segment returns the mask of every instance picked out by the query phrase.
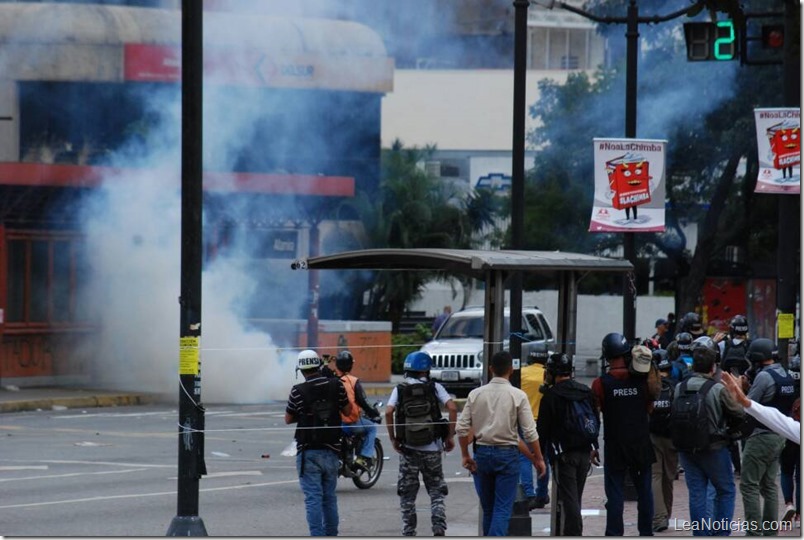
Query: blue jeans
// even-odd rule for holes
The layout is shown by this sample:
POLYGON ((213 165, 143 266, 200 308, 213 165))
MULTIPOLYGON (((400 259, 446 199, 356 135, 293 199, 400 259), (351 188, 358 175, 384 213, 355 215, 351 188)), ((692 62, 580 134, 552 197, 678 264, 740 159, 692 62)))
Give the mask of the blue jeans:
POLYGON ((519 450, 517 446, 490 446, 478 445, 474 454, 474 459, 477 465, 477 469, 473 477, 476 491, 478 495, 483 513, 483 536, 503 536, 507 535, 510 520, 513 510, 519 476, 519 450))
POLYGON ((343 430, 348 434, 352 433, 359 434, 365 434, 364 440, 361 449, 359 449, 359 455, 368 458, 374 458, 374 447, 376 436, 376 425, 365 417, 360 416, 356 423, 351 424, 343 423, 343 430))
POLYGON ((337 536, 339 519, 338 512, 336 490, 338 475, 338 456, 335 451, 323 449, 308 449, 297 454, 296 464, 299 475, 299 483, 304 494, 306 513, 310 536, 337 536))
POLYGON ((538 497, 544 499, 549 495, 550 465, 547 451, 543 455, 547 471, 543 478, 537 477, 535 488, 534 485, 533 471, 534 469, 533 464, 524 454, 520 453, 519 459, 520 469, 520 476, 519 481, 522 486, 525 497, 538 497))
POLYGON ((689 494, 689 506, 690 520, 701 524, 692 534, 699 536, 730 535, 731 531, 728 526, 733 518, 736 494, 730 454, 728 448, 724 448, 693 454, 679 451, 679 457, 682 465, 689 494), (708 488, 709 483, 715 488, 714 500, 709 504, 707 500, 711 494, 708 488))
POLYGON ((653 505, 652 484, 652 464, 648 465, 639 469, 631 467, 621 468, 609 467, 604 464, 604 488, 607 499, 606 505, 606 521, 605 536, 622 536, 624 532, 623 514, 624 510, 624 485, 626 472, 630 473, 637 495, 638 531, 640 536, 652 536, 653 505))

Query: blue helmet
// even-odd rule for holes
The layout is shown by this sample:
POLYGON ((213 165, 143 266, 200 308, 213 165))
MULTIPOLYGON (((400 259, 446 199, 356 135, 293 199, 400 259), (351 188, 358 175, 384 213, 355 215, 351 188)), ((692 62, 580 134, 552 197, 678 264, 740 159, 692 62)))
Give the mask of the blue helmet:
POLYGON ((417 351, 409 354, 405 358, 403 367, 404 371, 425 372, 430 371, 432 364, 432 359, 428 353, 421 351, 417 351))

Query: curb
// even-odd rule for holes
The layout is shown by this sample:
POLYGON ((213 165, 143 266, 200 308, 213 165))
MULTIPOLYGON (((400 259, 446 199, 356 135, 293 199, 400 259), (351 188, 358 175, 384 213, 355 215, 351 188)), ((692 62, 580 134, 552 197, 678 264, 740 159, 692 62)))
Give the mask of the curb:
POLYGON ((50 398, 9 401, 0 403, 0 413, 5 413, 51 409, 55 406, 70 408, 85 408, 108 407, 141 405, 150 404, 156 402, 156 397, 142 394, 113 394, 109 395, 99 395, 76 397, 50 398))

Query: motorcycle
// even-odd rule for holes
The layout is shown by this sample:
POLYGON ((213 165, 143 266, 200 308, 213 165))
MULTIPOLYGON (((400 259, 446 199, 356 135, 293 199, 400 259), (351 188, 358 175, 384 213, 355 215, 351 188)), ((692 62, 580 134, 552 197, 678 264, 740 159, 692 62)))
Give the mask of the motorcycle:
MULTIPOLYGON (((363 489, 369 489, 377 483, 382 471, 385 457, 383 447, 379 437, 374 440, 374 453, 367 468, 355 461, 364 440, 365 435, 354 433, 341 433, 341 452, 339 456, 339 475, 352 480, 356 487, 363 489)), ((282 451, 282 456, 291 457, 296 455, 296 444, 294 440, 289 446, 282 451)), ((384 404, 376 401, 373 408, 378 409, 384 404)), ((381 424, 381 416, 378 415, 374 423, 381 424)))
POLYGON ((341 455, 339 461, 339 475, 347 478, 351 478, 356 487, 363 489, 368 489, 375 485, 378 481, 383 468, 384 456, 384 451, 380 440, 377 437, 374 442, 374 453, 367 468, 355 462, 357 450, 361 448, 364 440, 365 436, 361 434, 344 434, 341 439, 341 455))

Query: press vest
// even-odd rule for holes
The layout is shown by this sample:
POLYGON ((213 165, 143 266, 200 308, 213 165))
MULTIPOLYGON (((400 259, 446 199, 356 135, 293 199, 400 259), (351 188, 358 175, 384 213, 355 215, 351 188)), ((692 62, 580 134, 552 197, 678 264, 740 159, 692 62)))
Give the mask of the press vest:
POLYGON ((607 373, 601 377, 604 395, 603 417, 604 425, 604 448, 605 458, 618 468, 631 464, 638 466, 648 465, 654 460, 652 446, 649 436, 649 418, 646 407, 647 399, 647 390, 646 381, 631 378, 624 380, 618 379, 607 373))

